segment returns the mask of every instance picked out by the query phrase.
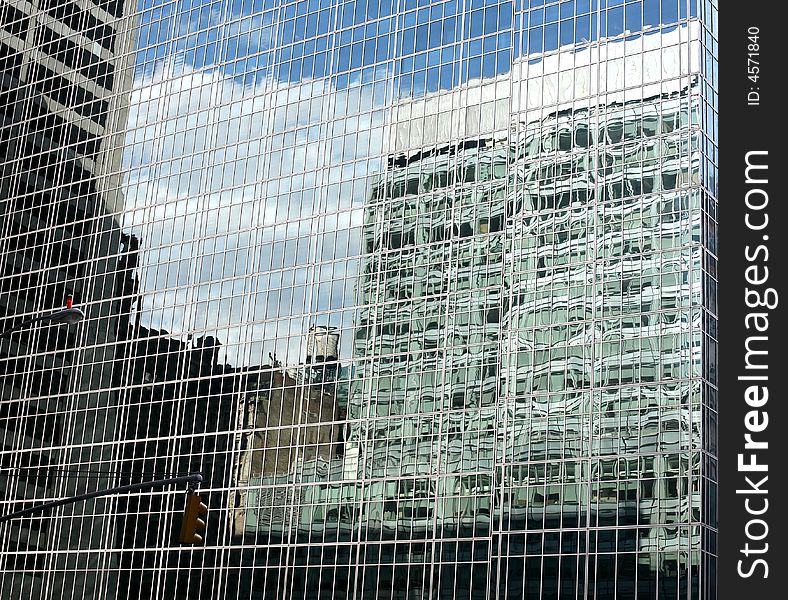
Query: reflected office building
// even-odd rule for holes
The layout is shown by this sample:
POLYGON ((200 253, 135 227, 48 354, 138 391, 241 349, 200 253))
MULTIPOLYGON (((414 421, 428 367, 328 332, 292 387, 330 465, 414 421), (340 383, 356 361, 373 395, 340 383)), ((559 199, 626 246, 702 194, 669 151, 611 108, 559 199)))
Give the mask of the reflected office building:
MULTIPOLYGON (((125 125, 131 84, 129 65, 132 21, 128 18, 129 8, 123 0, 87 2, 5 0, 0 3, 0 331, 64 307, 68 296, 87 316, 77 327, 38 321, 0 339, 0 496, 3 515, 51 500, 110 487, 117 483, 112 465, 118 414, 117 394, 111 384, 115 363, 123 359, 122 330, 129 317, 124 312, 123 283, 132 246, 115 219, 124 202, 119 173, 124 148, 117 130, 125 125)), ((0 599, 53 598, 54 590, 79 590, 78 596, 86 599, 115 598, 100 570, 118 567, 114 557, 105 553, 110 523, 107 500, 101 498, 61 508, 56 515, 38 514, 0 524, 0 599)))
MULTIPOLYGON (((715 515, 713 482, 709 480, 710 417, 716 373, 707 330, 715 299, 705 278, 704 213, 715 202, 703 182, 700 78, 681 76, 686 66, 677 57, 675 80, 661 80, 676 32, 603 48, 611 62, 630 55, 647 58, 641 71, 603 75, 609 86, 622 77, 636 90, 609 94, 604 105, 570 98, 561 103, 562 85, 582 91, 597 85, 598 68, 561 71, 562 55, 539 64, 540 80, 528 78, 529 64, 514 65, 523 76, 506 102, 500 102, 500 86, 510 86, 508 76, 470 91, 481 110, 441 111, 444 106, 462 106, 460 91, 396 106, 391 146, 419 147, 419 151, 391 153, 385 171, 373 179, 365 208, 352 354, 355 365, 347 400, 347 438, 331 427, 338 417, 332 399, 285 375, 275 388, 298 390, 285 411, 278 400, 266 402, 283 421, 258 423, 269 438, 259 441, 256 489, 245 497, 259 516, 244 529, 270 546, 261 562, 290 564, 289 581, 269 567, 249 586, 272 593, 286 585, 295 597, 460 598, 700 598, 714 595, 714 556, 709 547, 715 515), (292 432, 294 403, 302 408, 298 441, 292 432)), ((576 62, 595 65, 594 50, 576 54, 576 62)))
MULTIPOLYGON (((42 226, 39 241, 25 243, 13 228, 30 220, 16 189, 33 171, 14 170, 24 155, 5 161, 3 200, 12 218, 0 221, 3 276, 24 291, 6 307, 29 314, 72 287, 91 317, 75 329, 3 343, 2 468, 12 473, 0 509, 108 485, 201 472, 200 497, 209 505, 203 544, 179 544, 185 486, 135 492, 21 524, 0 524, 3 594, 47 600, 181 598, 252 600, 717 600, 716 266, 716 3, 679 0, 441 0, 269 0, 225 3, 197 0, 188 4, 142 3, 119 20, 138 44, 123 54, 130 92, 112 92, 112 129, 98 133, 104 147, 123 150, 90 178, 105 195, 101 244, 84 232, 83 273, 36 265, 65 225, 42 226), (87 474, 78 486, 65 476, 35 487, 44 459, 60 473, 87 474), (62 387, 38 385, 68 374, 62 387), (66 585, 46 585, 52 570, 66 585)), ((90 0, 44 0, 61 17, 78 8, 102 15, 90 0)), ((13 133, 14 148, 42 137, 13 133)), ((67 161, 52 154, 58 177, 67 161)), ((68 188, 62 176, 46 192, 68 188)), ((41 117, 47 132, 61 122, 41 117)), ((23 97, 13 110, 33 105, 23 97)))

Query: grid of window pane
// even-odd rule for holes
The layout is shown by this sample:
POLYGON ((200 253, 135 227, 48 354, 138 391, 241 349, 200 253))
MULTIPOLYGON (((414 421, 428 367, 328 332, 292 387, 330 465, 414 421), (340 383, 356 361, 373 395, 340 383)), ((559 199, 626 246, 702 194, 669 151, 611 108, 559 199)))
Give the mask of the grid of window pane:
POLYGON ((370 598, 716 598, 716 323, 717 5, 697 0, 178 0, 0 0, 0 387, 0 598, 316 598, 332 600, 370 598), (179 542, 187 486, 169 485, 108 495, 5 521, 1 517, 46 501, 198 472, 204 477, 197 490, 209 509, 202 545, 179 542), (69 325, 47 318, 70 298, 85 319, 69 325))

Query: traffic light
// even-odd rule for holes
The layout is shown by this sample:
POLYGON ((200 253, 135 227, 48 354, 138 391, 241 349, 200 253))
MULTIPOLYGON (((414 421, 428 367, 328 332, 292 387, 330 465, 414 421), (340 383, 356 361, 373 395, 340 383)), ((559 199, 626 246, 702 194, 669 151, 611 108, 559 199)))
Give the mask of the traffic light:
POLYGON ((207 506, 201 500, 200 496, 193 492, 189 492, 186 501, 179 540, 184 544, 199 544, 203 542, 203 537, 201 533, 204 529, 206 525, 207 506))

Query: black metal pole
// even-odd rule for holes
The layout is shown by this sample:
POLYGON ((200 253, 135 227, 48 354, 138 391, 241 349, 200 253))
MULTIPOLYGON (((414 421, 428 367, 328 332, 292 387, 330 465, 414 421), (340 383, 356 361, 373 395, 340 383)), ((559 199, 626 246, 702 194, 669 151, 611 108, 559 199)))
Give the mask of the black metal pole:
POLYGON ((0 332, 0 338, 7 337, 16 331, 22 329, 28 325, 40 321, 45 321, 50 319, 49 315, 42 315, 44 316, 39 316, 25 320, 10 328, 4 331, 0 332))
POLYGON ((37 322, 45 322, 47 321, 73 323, 78 322, 84 318, 84 314, 80 309, 73 307, 68 307, 64 309, 60 309, 50 313, 29 318, 8 329, 4 330, 0 333, 0 338, 8 337, 13 333, 27 326, 37 322))
POLYGON ((138 483, 88 493, 49 502, 14 512, 7 515, 0 516, 0 523, 16 518, 48 510, 56 507, 74 503, 98 497, 107 496, 127 492, 136 491, 185 483, 200 483, 203 479, 202 475, 198 473, 167 479, 138 483))

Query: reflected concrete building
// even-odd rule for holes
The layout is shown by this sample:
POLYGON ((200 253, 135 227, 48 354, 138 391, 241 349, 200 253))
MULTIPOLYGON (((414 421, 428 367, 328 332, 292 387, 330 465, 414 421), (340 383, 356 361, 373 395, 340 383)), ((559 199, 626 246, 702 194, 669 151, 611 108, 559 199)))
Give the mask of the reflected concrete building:
POLYGON ((313 472, 324 471, 333 458, 341 454, 342 410, 337 404, 335 386, 303 377, 295 378, 285 371, 273 367, 255 377, 246 377, 242 401, 239 406, 239 454, 234 480, 238 487, 234 500, 233 533, 237 536, 250 535, 254 537, 260 529, 282 533, 297 524, 303 516, 308 525, 313 522, 312 513, 301 515, 304 504, 312 504, 309 498, 301 498, 298 490, 294 490, 290 484, 309 480, 313 472))

